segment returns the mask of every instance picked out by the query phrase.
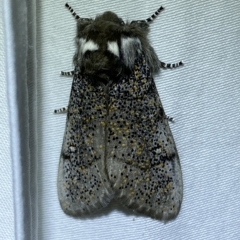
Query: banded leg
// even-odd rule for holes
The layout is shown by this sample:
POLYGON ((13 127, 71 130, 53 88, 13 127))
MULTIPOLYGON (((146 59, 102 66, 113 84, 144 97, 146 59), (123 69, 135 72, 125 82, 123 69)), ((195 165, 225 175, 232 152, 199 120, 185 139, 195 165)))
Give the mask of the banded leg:
POLYGON ((62 71, 61 72, 60 74, 64 76, 73 76, 74 75, 74 71, 70 71, 66 72, 62 71))
POLYGON ((56 114, 63 113, 67 113, 68 109, 68 106, 58 109, 54 110, 55 115, 56 114))
POLYGON ((181 61, 177 63, 171 64, 173 63, 165 63, 159 60, 160 64, 161 69, 162 68, 169 69, 176 68, 183 65, 183 62, 181 61))

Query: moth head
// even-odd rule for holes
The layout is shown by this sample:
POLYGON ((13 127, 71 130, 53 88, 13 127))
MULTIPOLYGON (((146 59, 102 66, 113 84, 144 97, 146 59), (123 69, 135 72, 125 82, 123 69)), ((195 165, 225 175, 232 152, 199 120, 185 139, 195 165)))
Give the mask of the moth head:
POLYGON ((148 29, 146 24, 143 26, 137 22, 126 23, 113 12, 108 11, 98 16, 94 19, 80 19, 77 24, 77 30, 76 43, 77 49, 74 58, 74 64, 80 66, 81 73, 91 76, 104 79, 115 79, 118 77, 130 72, 134 69, 135 62, 139 55, 143 52, 144 44, 148 44, 147 38, 148 29))

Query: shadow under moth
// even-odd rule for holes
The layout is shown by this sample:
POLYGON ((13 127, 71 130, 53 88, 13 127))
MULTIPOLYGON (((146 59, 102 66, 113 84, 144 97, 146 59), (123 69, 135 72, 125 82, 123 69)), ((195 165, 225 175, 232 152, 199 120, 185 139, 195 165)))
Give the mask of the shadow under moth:
POLYGON ((58 175, 58 194, 60 203, 64 212, 71 215, 79 216, 96 211, 106 206, 113 197, 125 206, 150 217, 166 221, 176 217, 180 209, 183 194, 182 173, 178 154, 170 128, 153 79, 153 75, 157 74, 161 68, 175 68, 183 63, 167 64, 160 61, 148 40, 149 24, 164 9, 160 7, 149 19, 125 22, 113 12, 107 11, 93 19, 79 17, 70 6, 65 4, 77 21, 76 50, 73 60, 75 68, 72 72, 61 72, 62 75, 73 75, 73 80, 68 107, 57 110, 55 112, 67 112, 66 128, 61 152, 58 175))

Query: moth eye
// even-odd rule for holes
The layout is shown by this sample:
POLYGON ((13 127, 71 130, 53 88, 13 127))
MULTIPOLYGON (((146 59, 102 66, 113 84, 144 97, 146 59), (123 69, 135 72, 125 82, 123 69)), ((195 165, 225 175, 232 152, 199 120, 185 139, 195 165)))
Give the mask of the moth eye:
POLYGON ((84 53, 84 57, 87 58, 89 57, 92 52, 93 51, 88 50, 84 53))

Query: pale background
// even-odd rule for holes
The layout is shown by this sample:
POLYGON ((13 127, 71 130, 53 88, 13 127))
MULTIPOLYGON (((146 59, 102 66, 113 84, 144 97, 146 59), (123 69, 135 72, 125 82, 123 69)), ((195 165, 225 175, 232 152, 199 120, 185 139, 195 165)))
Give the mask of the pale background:
POLYGON ((9 115, 7 102, 6 81, 5 62, 4 39, 4 33, 2 16, 3 12, 2 7, 2 1, 0 1, 0 162, 1 166, 0 167, 1 171, 0 178, 0 212, 0 239, 14 239, 14 221, 13 204, 12 181, 12 174, 10 152, 9 119, 9 115))
MULTIPOLYGON (((173 221, 166 224, 124 209, 116 202, 97 214, 86 218, 77 219, 65 215, 59 206, 56 185, 58 164, 65 124, 66 115, 54 115, 53 110, 67 105, 71 86, 71 78, 60 77, 59 72, 63 70, 68 71, 73 69, 72 58, 75 50, 74 41, 76 22, 64 6, 65 1, 41 0, 36 3, 35 13, 36 46, 28 46, 36 49, 36 63, 37 77, 33 89, 29 83, 29 116, 37 116, 29 128, 29 139, 38 144, 32 148, 31 170, 25 174, 29 175, 30 195, 31 225, 23 231, 27 239, 85 239, 177 239, 240 239, 240 233, 240 85, 239 62, 240 46, 240 1, 236 0, 189 1, 185 0, 171 1, 164 0, 158 1, 154 0, 116 1, 110 0, 100 1, 72 0, 68 2, 81 17, 92 17, 107 10, 112 10, 125 20, 148 18, 161 4, 165 9, 151 26, 150 40, 160 59, 165 62, 184 61, 185 66, 174 70, 163 70, 155 79, 166 113, 176 120, 171 126, 181 160, 184 185, 184 195, 182 207, 179 216, 173 221)), ((1 176, 1 183, 5 188, 1 197, 1 205, 6 204, 8 210, 3 212, 4 216, 1 220, 2 236, 7 235, 2 239, 13 239, 13 219, 8 132, 8 128, 3 51, 5 50, 0 46, 1 66, 1 112, 1 130, 1 152, 7 155, 0 154, 5 174, 1 176)))

